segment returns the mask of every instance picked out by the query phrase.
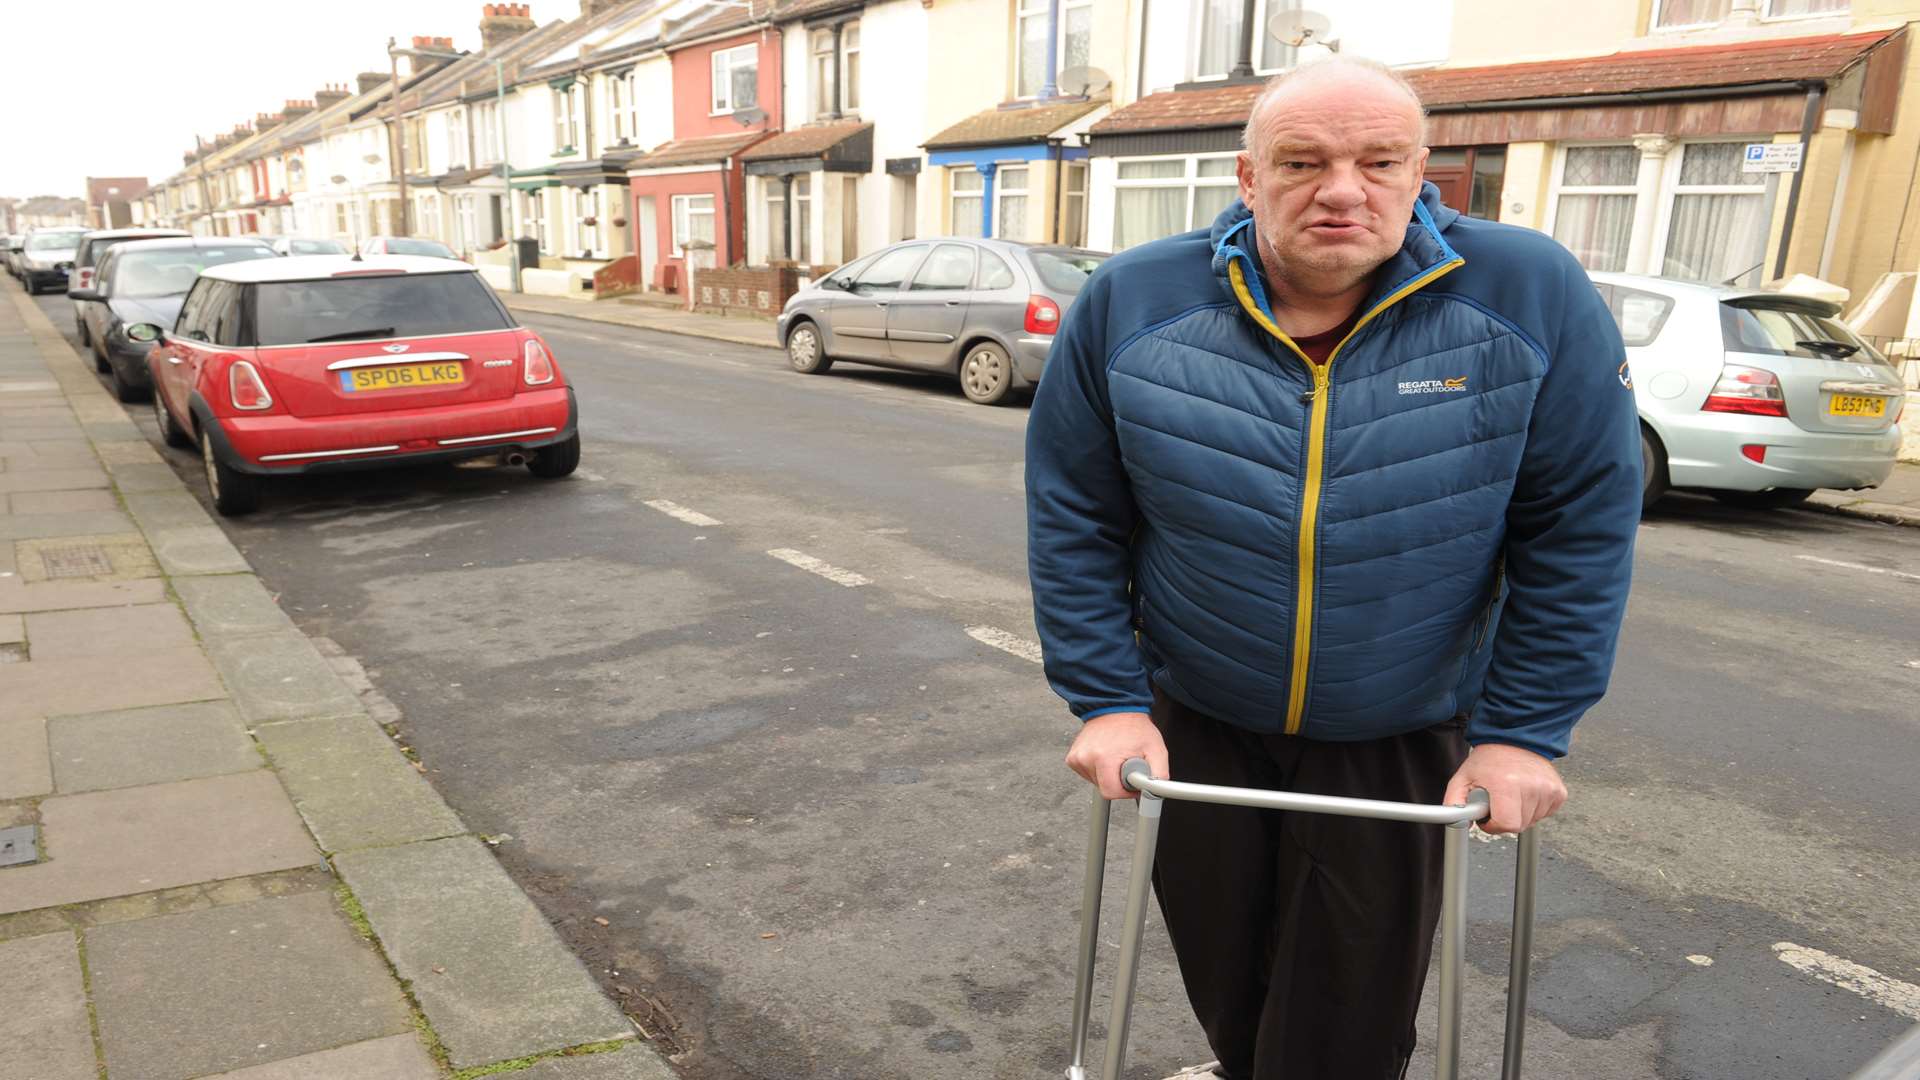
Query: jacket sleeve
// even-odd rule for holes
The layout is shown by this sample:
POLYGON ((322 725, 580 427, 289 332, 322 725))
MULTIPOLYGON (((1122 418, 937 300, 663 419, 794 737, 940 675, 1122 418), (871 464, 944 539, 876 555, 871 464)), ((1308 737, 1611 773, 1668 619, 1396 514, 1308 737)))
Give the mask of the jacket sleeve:
POLYGON ((1548 367, 1535 402, 1525 449, 1507 515, 1505 562, 1509 591, 1494 640, 1483 697, 1467 731, 1470 744, 1506 743, 1555 759, 1567 753, 1573 726, 1606 692, 1628 593, 1634 540, 1640 514, 1642 468, 1637 414, 1622 341, 1607 307, 1579 266, 1563 254, 1555 314, 1559 332, 1545 338, 1548 367))
POLYGON ((1107 387, 1108 291, 1104 274, 1094 274, 1071 307, 1052 349, 1031 409, 1027 430, 1026 473, 1029 571, 1046 674, 1053 687, 1082 721, 1108 712, 1149 710, 1152 699, 1147 674, 1131 625, 1130 544, 1138 515, 1119 450, 1107 387))

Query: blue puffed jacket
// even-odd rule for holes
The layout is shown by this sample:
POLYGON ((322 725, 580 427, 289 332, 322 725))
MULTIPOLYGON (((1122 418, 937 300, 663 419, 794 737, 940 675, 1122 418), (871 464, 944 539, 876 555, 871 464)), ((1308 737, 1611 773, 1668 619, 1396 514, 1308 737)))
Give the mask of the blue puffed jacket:
POLYGON ((1065 319, 1031 409, 1026 462, 1030 575, 1048 679, 1078 717, 1149 708, 1152 684, 1195 709, 1246 729, 1328 740, 1382 738, 1468 715, 1470 743, 1502 742, 1556 757, 1566 752, 1573 724, 1605 693, 1626 602, 1642 481, 1638 425, 1621 339, 1605 304, 1573 256, 1544 234, 1458 215, 1425 184, 1400 251, 1379 270, 1358 322, 1324 365, 1314 366, 1272 320, 1247 209, 1236 201, 1211 227, 1121 252, 1090 277, 1065 319))

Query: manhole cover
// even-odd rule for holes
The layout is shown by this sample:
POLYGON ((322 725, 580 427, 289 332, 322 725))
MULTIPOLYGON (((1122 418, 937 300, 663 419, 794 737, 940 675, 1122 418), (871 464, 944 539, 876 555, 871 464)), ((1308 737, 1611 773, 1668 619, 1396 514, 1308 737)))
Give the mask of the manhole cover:
POLYGON ((37 826, 29 825, 0 829, 0 867, 36 863, 39 858, 36 842, 37 826))
POLYGON ((96 544, 71 544, 62 546, 42 548, 40 552, 48 579, 106 576, 113 573, 113 567, 104 549, 96 544))

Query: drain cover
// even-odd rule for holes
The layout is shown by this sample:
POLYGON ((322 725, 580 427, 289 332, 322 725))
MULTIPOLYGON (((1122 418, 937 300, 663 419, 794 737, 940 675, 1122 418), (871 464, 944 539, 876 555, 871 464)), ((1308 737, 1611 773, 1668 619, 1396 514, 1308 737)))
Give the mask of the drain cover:
POLYGON ((30 825, 0 829, 0 867, 36 863, 39 859, 36 843, 37 827, 30 825))
POLYGON ((113 567, 104 549, 96 544, 71 544, 41 548, 40 554, 49 579, 87 577, 112 575, 113 567))

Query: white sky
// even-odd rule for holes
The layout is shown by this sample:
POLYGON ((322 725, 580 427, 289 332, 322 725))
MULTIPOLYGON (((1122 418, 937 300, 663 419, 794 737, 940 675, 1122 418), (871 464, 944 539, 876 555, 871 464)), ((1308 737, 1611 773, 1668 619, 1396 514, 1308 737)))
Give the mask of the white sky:
MULTIPOLYGON (((394 36, 404 47, 415 35, 452 37, 457 49, 477 51, 483 0, 96 0, 0 0, 8 101, 0 107, 0 195, 22 198, 45 194, 83 197, 85 176, 144 176, 155 182, 178 171, 196 133, 209 138, 263 112, 279 112, 287 99, 309 99, 326 83, 352 84, 359 71, 388 71, 385 41, 394 36)), ((579 14, 578 0, 530 0, 533 15, 541 24, 579 14)))

